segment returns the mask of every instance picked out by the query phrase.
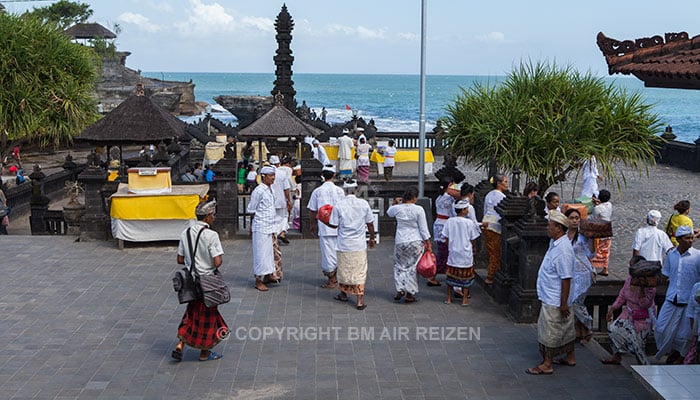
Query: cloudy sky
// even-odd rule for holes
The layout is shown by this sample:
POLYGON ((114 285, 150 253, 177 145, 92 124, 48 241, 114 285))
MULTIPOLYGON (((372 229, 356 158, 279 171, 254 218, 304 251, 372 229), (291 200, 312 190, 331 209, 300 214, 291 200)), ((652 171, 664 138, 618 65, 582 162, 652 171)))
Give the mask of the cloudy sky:
MULTIPOLYGON (((437 0, 427 0, 427 74, 503 75, 522 59, 551 60, 605 76, 608 70, 596 43, 596 34, 602 30, 607 36, 620 40, 651 36, 671 32, 687 31, 691 37, 700 33, 700 0, 679 0, 668 4, 657 1, 608 1, 437 0)), ((276 46, 273 23, 283 1, 261 0, 93 0, 81 2, 89 3, 94 11, 93 21, 111 28, 118 23, 122 30, 117 40, 118 49, 133 52, 126 62, 131 68, 154 72, 274 72, 273 56, 276 46)), ((292 45, 295 73, 354 73, 419 74, 421 9, 421 0, 287 0, 286 4, 295 22, 292 45)), ((40 2, 4 2, 8 12, 20 12, 32 7, 51 4, 40 2)))

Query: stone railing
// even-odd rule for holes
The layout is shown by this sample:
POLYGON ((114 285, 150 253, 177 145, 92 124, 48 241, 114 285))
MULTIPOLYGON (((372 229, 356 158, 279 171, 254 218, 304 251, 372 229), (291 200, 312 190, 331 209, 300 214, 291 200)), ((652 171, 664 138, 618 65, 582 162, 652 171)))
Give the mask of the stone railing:
MULTIPOLYGON (((419 148, 419 132, 377 132, 374 140, 383 141, 391 139, 395 141, 396 147, 401 149, 412 148, 419 148)), ((443 148, 441 139, 434 132, 426 132, 425 139, 425 149, 431 149, 434 155, 443 155, 443 148)))
POLYGON ((657 162, 695 172, 700 172, 700 138, 693 143, 688 143, 672 140, 665 143, 659 151, 657 155, 657 162))
MULTIPOLYGON (((12 209, 12 214, 25 214, 30 212, 30 205, 32 194, 32 185, 30 180, 20 185, 14 186, 8 189, 5 194, 7 198, 8 204, 12 209)), ((64 193, 65 182, 73 179, 73 171, 63 170, 47 176, 43 179, 43 191, 46 196, 53 200, 62 197, 64 193)))

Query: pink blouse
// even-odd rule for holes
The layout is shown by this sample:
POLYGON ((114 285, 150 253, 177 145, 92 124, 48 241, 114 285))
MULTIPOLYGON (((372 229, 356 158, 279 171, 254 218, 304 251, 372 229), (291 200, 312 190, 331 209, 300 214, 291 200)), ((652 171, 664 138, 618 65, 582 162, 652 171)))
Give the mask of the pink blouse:
POLYGON ((637 313, 644 313, 644 310, 648 310, 654 303, 654 299, 656 294, 656 287, 645 287, 643 290, 643 295, 641 295, 637 287, 631 289, 631 278, 629 275, 612 306, 614 308, 622 308, 622 312, 619 317, 621 319, 632 319, 637 332, 641 332, 650 328, 650 318, 637 319, 633 318, 631 314, 635 314, 634 310, 638 310, 637 313))

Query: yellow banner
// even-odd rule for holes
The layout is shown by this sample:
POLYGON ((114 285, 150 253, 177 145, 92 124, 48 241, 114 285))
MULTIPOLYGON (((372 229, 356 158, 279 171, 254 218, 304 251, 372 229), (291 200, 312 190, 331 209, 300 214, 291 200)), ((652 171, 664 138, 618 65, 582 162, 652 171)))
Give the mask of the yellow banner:
POLYGON ((199 194, 184 194, 182 195, 171 195, 161 196, 157 195, 149 196, 112 197, 110 215, 114 218, 129 220, 150 220, 173 219, 196 219, 195 210, 200 200, 199 194))
MULTIPOLYGON (((395 162, 419 162, 419 150, 398 149, 396 153, 394 158, 395 162)), ((371 153, 370 161, 380 163, 384 163, 384 157, 375 150, 371 153)), ((426 149, 424 154, 425 162, 430 163, 434 162, 434 157, 432 152, 430 149, 426 149)))
MULTIPOLYGON (((322 145, 326 151, 327 157, 331 160, 338 160, 338 156, 339 146, 337 145, 332 145, 324 144, 326 145, 322 145)), ((354 160, 355 154, 355 148, 352 148, 352 157, 354 160)))

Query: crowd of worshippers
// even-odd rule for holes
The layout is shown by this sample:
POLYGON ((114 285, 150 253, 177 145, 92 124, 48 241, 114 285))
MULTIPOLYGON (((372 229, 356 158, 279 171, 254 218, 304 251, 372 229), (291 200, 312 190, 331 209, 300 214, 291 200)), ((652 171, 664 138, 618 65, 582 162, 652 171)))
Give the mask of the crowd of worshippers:
MULTIPOLYGON (((700 252, 691 246, 699 233, 689 216, 690 203, 685 199, 677 203, 663 230, 658 227, 663 218, 660 210, 650 210, 640 221, 641 226, 634 236, 629 266, 658 265, 658 274, 642 279, 629 274, 617 298, 607 313, 612 355, 600 361, 606 364, 620 364, 624 353, 632 353, 640 364, 649 364, 645 349, 647 337, 653 333, 658 351, 654 358, 665 363, 699 363, 698 344, 700 301, 700 252), (668 287, 663 305, 657 310, 654 304, 657 283, 668 280, 668 287)), ((475 277, 474 261, 477 238, 482 237, 488 258, 485 285, 491 285, 501 264, 501 217, 494 209, 505 197, 509 187, 506 175, 497 174, 490 178, 493 189, 485 196, 482 222, 478 221, 474 208, 474 187, 463 181, 459 186, 448 177, 440 182, 441 193, 435 200, 436 220, 430 233, 424 209, 417 204, 418 189, 411 187, 387 209, 386 214, 397 221, 394 245, 394 301, 412 303, 418 302, 419 278, 417 267, 427 252, 435 252, 435 273, 426 277, 426 286, 433 288, 445 285, 444 304, 451 305, 456 297, 460 306, 468 306, 475 277)), ((593 337, 593 320, 585 305, 586 294, 598 275, 608 275, 611 237, 593 238, 581 229, 583 219, 611 222, 613 213, 610 191, 596 189, 590 198, 593 208, 589 216, 579 207, 565 207, 557 193, 551 192, 545 196, 544 215, 548 222, 547 234, 551 242, 538 271, 537 292, 541 305, 538 322, 538 339, 542 361, 525 372, 535 375, 552 374, 554 365, 576 366, 574 343, 587 344, 593 337)), ((310 230, 319 240, 322 271, 325 277, 321 288, 339 290, 333 297, 338 302, 349 302, 351 295, 357 299, 351 303, 359 311, 367 308, 364 295, 368 269, 367 249, 375 246, 374 215, 367 201, 356 196, 357 180, 345 179, 340 187, 335 180, 343 175, 331 163, 322 168, 320 185, 312 192, 307 205, 310 212, 310 230)), ((256 289, 265 293, 284 278, 280 246, 288 244, 287 232, 293 205, 291 177, 292 169, 273 154, 259 172, 260 183, 253 187, 246 211, 251 215, 252 261, 256 289)), ((537 184, 528 183, 523 193, 529 197, 537 195, 537 184)))

